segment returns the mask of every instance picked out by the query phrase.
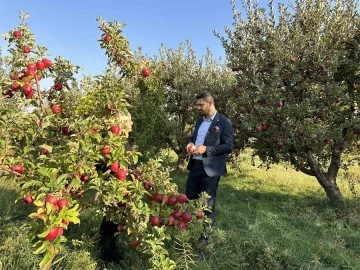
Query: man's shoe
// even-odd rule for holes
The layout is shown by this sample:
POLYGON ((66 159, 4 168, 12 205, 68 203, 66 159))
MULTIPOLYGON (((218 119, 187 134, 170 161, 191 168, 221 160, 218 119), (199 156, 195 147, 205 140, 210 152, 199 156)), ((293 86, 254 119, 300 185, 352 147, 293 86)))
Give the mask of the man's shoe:
POLYGON ((99 258, 103 261, 110 263, 119 263, 122 259, 122 258, 117 249, 116 244, 116 239, 113 235, 109 234, 100 234, 100 241, 98 242, 99 248, 99 258))
POLYGON ((204 246, 208 245, 208 241, 207 237, 205 237, 202 235, 198 240, 198 246, 204 246))

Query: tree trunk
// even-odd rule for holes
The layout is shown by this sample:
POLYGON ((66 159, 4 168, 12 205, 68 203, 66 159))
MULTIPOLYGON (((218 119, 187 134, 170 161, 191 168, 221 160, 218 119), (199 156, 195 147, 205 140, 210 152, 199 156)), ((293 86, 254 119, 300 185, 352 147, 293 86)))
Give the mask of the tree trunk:
POLYGON ((326 193, 332 205, 337 209, 341 211, 347 210, 346 209, 346 207, 345 200, 336 182, 336 178, 331 177, 329 176, 327 177, 323 175, 315 175, 316 178, 326 193))
POLYGON ((331 203, 337 210, 341 211, 345 211, 346 207, 345 200, 336 182, 337 175, 340 168, 340 160, 341 152, 341 148, 334 147, 332 154, 331 161, 327 172, 324 172, 318 162, 313 157, 309 151, 307 154, 307 161, 310 166, 311 170, 311 175, 315 176, 318 181, 323 188, 327 195, 331 203))

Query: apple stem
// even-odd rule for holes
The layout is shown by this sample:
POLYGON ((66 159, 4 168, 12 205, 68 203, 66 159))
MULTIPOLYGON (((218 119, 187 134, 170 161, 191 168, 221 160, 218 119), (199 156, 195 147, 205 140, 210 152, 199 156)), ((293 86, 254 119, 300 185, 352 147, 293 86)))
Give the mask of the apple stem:
POLYGON ((38 97, 39 99, 42 112, 44 113, 46 112, 43 104, 43 100, 42 95, 40 89, 40 85, 38 80, 36 76, 35 77, 37 87, 38 97))

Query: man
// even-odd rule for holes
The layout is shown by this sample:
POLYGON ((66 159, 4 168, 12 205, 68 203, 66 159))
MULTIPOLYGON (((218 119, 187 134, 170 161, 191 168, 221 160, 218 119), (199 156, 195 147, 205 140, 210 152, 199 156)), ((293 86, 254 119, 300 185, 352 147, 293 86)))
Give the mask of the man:
POLYGON ((196 123, 194 132, 189 142, 186 147, 186 151, 190 154, 190 158, 187 168, 189 172, 186 185, 186 194, 189 199, 197 199, 200 193, 204 191, 212 197, 208 199, 208 205, 211 210, 208 216, 211 220, 213 227, 215 214, 215 203, 216 193, 220 177, 226 173, 226 154, 232 152, 233 148, 233 128, 230 120, 216 110, 213 96, 208 93, 203 93, 196 96, 196 104, 202 116, 196 123))

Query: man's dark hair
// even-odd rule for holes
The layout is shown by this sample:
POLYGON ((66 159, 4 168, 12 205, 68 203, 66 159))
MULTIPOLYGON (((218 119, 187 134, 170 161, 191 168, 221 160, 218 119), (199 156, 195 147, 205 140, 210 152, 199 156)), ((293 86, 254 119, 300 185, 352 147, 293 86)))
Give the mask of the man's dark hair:
POLYGON ((198 100, 201 99, 206 99, 213 96, 209 93, 205 92, 202 93, 198 94, 194 97, 198 100))

